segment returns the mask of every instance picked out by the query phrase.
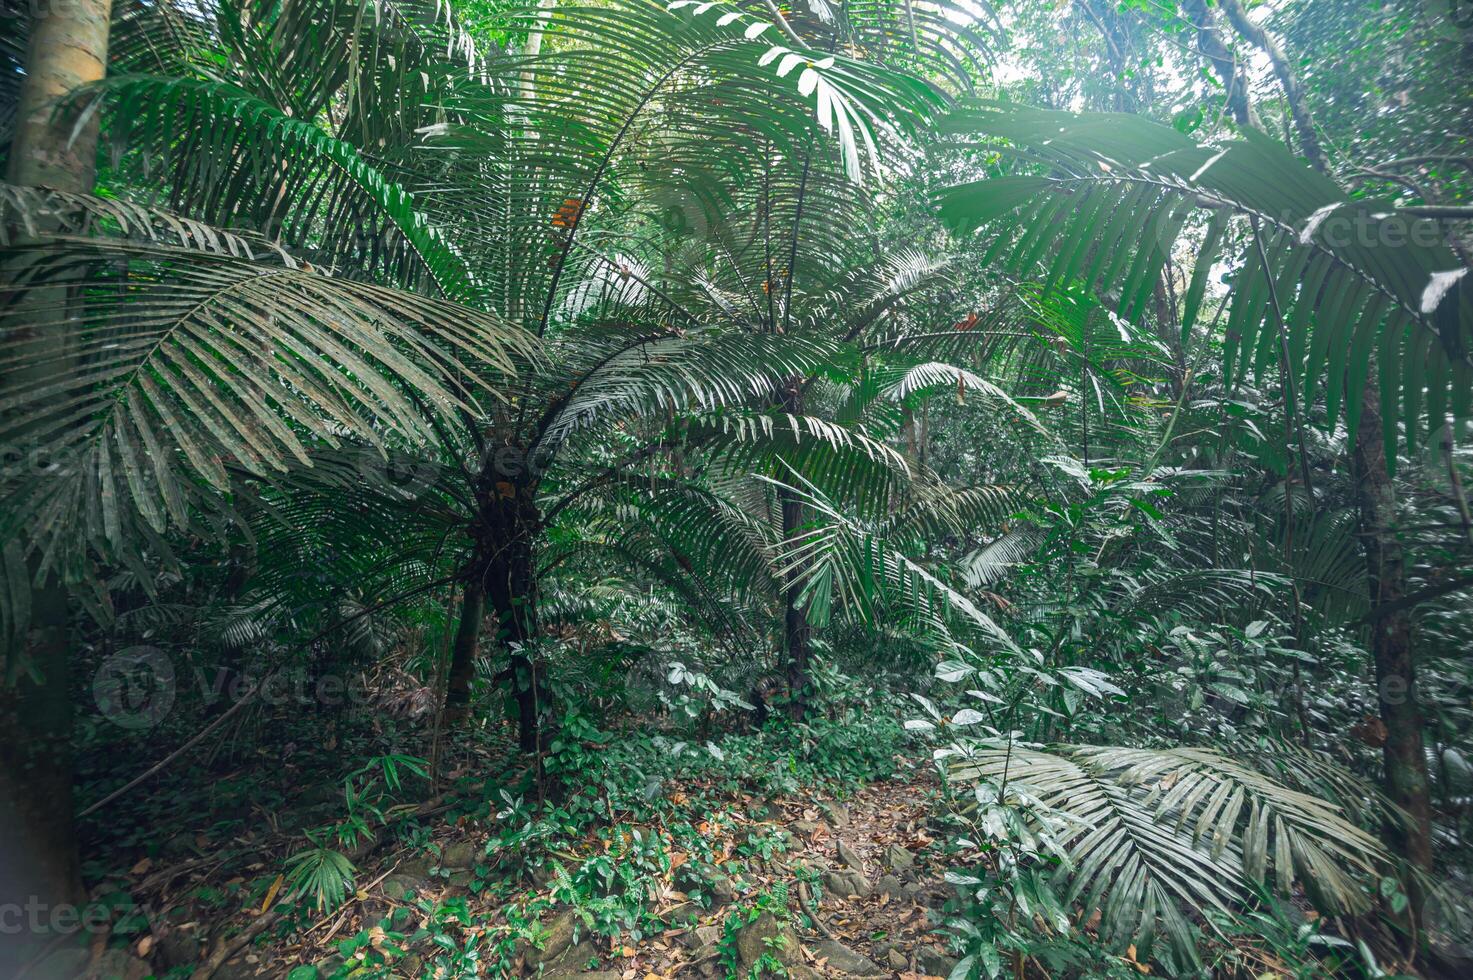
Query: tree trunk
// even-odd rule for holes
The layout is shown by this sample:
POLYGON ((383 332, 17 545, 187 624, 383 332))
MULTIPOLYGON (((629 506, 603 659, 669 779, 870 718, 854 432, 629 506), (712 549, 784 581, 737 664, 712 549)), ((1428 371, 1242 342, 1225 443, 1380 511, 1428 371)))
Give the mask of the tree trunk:
MULTIPOLYGON (((65 586, 55 574, 37 584, 23 658, 7 657, 8 674, 0 685, 0 905, 33 903, 50 908, 85 901, 74 826, 70 748, 72 710, 69 687, 69 603, 65 586), (29 664, 33 676, 15 676, 18 663, 29 664)), ((57 101, 81 85, 101 79, 105 73, 111 0, 75 0, 41 7, 32 18, 26 67, 17 104, 15 134, 9 150, 7 179, 12 183, 86 194, 94 188, 98 125, 95 116, 77 130, 75 113, 55 114, 57 101)), ((0 975, 12 975, 13 960, 30 956, 36 943, 45 944, 50 937, 27 926, 18 943, 12 936, 0 942, 0 975)), ((67 299, 37 289, 23 303, 45 308, 67 299)), ((13 311, 12 329, 35 329, 23 306, 13 311)), ((5 387, 33 380, 22 373, 0 380, 5 387)), ((65 347, 69 339, 59 334, 54 343, 65 347)))
POLYGON ((1396 535, 1396 497, 1385 454, 1378 393, 1368 384, 1363 395, 1365 403, 1354 450, 1354 467, 1360 514, 1360 532, 1366 560, 1370 599, 1371 641, 1381 718, 1387 730, 1383 753, 1387 794, 1411 817, 1408 825, 1393 822, 1386 827, 1387 843, 1415 867, 1430 871, 1432 864, 1429 785, 1423 735, 1423 721, 1417 701, 1410 609, 1393 606, 1407 594, 1403 551, 1396 535))
POLYGON ((1197 31, 1198 50, 1211 65, 1223 86, 1226 112, 1242 127, 1256 127, 1248 97, 1247 79, 1241 65, 1220 36, 1221 29, 1215 14, 1204 0, 1183 0, 1182 8, 1197 31))
POLYGON ((518 746, 525 752, 535 752, 541 749, 541 716, 549 702, 545 683, 538 673, 535 658, 535 642, 539 633, 532 525, 525 522, 520 514, 513 524, 513 536, 504 552, 505 557, 493 567, 487 581, 488 592, 498 625, 498 638, 509 654, 509 665, 500 675, 510 682, 517 707, 518 746))
POLYGON ((450 666, 447 674, 446 697, 446 717, 452 723, 463 719, 468 714, 471 688, 475 674, 475 665, 479 647, 479 636, 484 618, 485 592, 482 582, 482 574, 477 566, 465 583, 462 595, 460 618, 453 641, 450 666))
POLYGON ((33 595, 33 626, 25 653, 41 678, 40 683, 24 675, 0 687, 0 908, 41 908, 43 915, 22 920, 19 937, 7 936, 0 942, 0 977, 17 975, 19 966, 51 940, 46 924, 50 912, 62 906, 83 904, 86 900, 74 827, 70 741, 72 716, 68 667, 68 604, 64 590, 52 584, 33 595))
POLYGON ((59 101, 76 88, 104 78, 107 56, 111 0, 71 0, 40 6, 32 19, 25 74, 18 100, 15 132, 9 152, 8 181, 14 184, 45 187, 75 193, 88 193, 93 189, 98 130, 96 114, 73 136, 77 113, 54 114, 59 101))
MULTIPOLYGON (((811 628, 804 608, 799 604, 802 588, 796 569, 788 577, 784 590, 784 628, 785 668, 789 689, 789 716, 799 721, 806 715, 810 693, 809 672, 811 628)), ((791 542, 806 519, 801 501, 788 490, 779 490, 783 540, 791 542)), ((793 377, 783 392, 783 411, 796 416, 803 414, 802 377, 793 377)))
POLYGON ((454 719, 463 718, 468 710, 481 626, 489 607, 495 624, 497 644, 508 652, 508 666, 496 674, 496 683, 510 683, 517 706, 518 745, 528 752, 540 748, 540 717, 548 704, 546 686, 537 675, 534 645, 539 633, 535 563, 535 540, 538 524, 534 484, 501 481, 482 499, 479 517, 470 531, 478 540, 477 555, 469 572, 447 682, 447 714, 454 719))

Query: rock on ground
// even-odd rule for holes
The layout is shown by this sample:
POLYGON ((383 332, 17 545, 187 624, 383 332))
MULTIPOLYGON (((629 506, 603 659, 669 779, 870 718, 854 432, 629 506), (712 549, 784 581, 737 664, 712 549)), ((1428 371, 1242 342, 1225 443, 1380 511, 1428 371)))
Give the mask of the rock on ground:
POLYGON ((884 973, 885 970, 863 955, 834 940, 826 940, 812 949, 816 957, 827 960, 826 967, 857 976, 876 976, 884 973))
POLYGON ((912 870, 915 863, 914 855, 907 849, 897 844, 891 844, 884 853, 884 864, 899 875, 912 870))
POLYGON ((874 888, 862 874, 854 871, 830 871, 823 874, 820 880, 827 894, 840 898, 857 897, 864 898, 873 894, 874 888))
POLYGON ((918 950, 917 963, 922 973, 934 976, 948 977, 959 961, 954 957, 935 947, 923 946, 918 950))
POLYGON ((779 922, 771 913, 764 912, 755 920, 742 927, 736 934, 735 944, 739 961, 749 972, 765 955, 770 954, 787 968, 790 974, 796 976, 802 972, 810 972, 802 964, 802 954, 798 938, 789 924, 779 922))
POLYGON ((845 842, 841 840, 836 843, 837 856, 841 862, 862 875, 865 871, 865 865, 860 855, 856 852, 845 842))
POLYGON ((531 948, 527 950, 525 958, 529 965, 536 966, 552 962, 572 946, 575 927, 579 920, 573 910, 569 909, 556 916, 548 925, 548 935, 541 949, 531 948))

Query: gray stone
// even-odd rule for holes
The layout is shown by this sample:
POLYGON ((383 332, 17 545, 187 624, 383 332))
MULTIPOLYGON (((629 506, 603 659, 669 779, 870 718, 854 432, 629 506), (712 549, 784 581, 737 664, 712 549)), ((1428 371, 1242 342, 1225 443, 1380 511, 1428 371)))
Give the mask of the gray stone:
POLYGON ((927 946, 919 948, 917 961, 920 972, 930 976, 948 977, 959 961, 938 948, 927 946))
POLYGON ((155 946, 156 954, 166 966, 173 967, 194 964, 201 958, 203 943, 197 932, 176 927, 159 930, 155 935, 155 946))
POLYGON ((836 845, 837 854, 839 861, 857 872, 864 873, 865 867, 862 859, 845 841, 839 840, 836 845))
POLYGON ((802 820, 792 822, 791 826, 795 832, 802 834, 806 836, 811 836, 818 831, 821 825, 818 821, 802 820))
POLYGON ((903 896, 912 900, 917 900, 924 890, 924 886, 918 882, 908 882, 902 885, 901 892, 903 896))
POLYGON ((731 904, 736 900, 737 894, 734 882, 727 876, 723 874, 718 874, 710 881, 709 886, 714 906, 721 906, 731 904))
POLYGON ((865 898, 873 894, 874 888, 863 875, 853 871, 831 871, 823 873, 820 879, 826 893, 840 898, 855 897, 865 898))
POLYGON ((749 970, 767 953, 788 967, 801 965, 801 953, 797 936, 789 925, 779 922, 770 912, 764 912, 754 921, 746 925, 737 932, 735 940, 736 950, 740 962, 749 970))
POLYGON ((580 921, 574 910, 569 909, 555 916, 547 925, 547 933, 545 941, 540 949, 533 947, 526 952, 526 960, 529 965, 536 966, 552 962, 572 946, 575 927, 580 921))
POLYGON ((681 938, 681 943, 687 947, 691 961, 700 961, 709 956, 715 956, 718 952, 718 947, 723 935, 723 931, 720 925, 709 925, 697 927, 685 933, 681 938))
POLYGON ((461 870, 473 868, 477 862, 481 851, 474 843, 467 841, 454 843, 444 848, 440 860, 440 867, 452 870, 461 870))
POLYGON ((419 853, 401 860, 394 870, 395 874, 404 875, 426 879, 431 877, 433 868, 440 864, 430 854, 419 853))
POLYGON ((436 886, 429 878, 400 872, 396 872, 386 877, 381 884, 381 889, 384 895, 393 900, 402 902, 408 900, 411 892, 417 897, 422 897, 433 892, 436 886))
POLYGON ((596 964, 598 959, 598 948, 589 937, 585 937, 576 944, 566 949, 550 961, 544 961, 542 965, 544 980, 564 980, 568 978, 583 976, 590 970, 590 964, 596 964))
POLYGON ((903 885, 899 878, 894 875, 887 874, 881 877, 876 884, 876 889, 879 894, 893 898, 902 895, 903 891, 903 885))
POLYGON ((905 972, 909 970, 910 964, 908 958, 900 950, 892 948, 887 952, 886 957, 887 965, 893 970, 900 972, 905 972))
POLYGON ((87 974, 89 980, 141 980, 152 975, 153 971, 145 961, 129 954, 125 949, 108 949, 103 952, 87 974))
POLYGON ((897 844, 891 844, 884 853, 884 864, 898 874, 911 870, 915 863, 914 855, 907 849, 897 844))
POLYGON ((870 959, 834 940, 825 940, 813 949, 815 956, 827 959, 827 966, 844 973, 859 976, 874 976, 882 974, 884 970, 870 959))
POLYGON ((849 825, 849 815, 846 807, 842 804, 835 801, 822 803, 820 805, 829 823, 837 829, 843 829, 849 825))

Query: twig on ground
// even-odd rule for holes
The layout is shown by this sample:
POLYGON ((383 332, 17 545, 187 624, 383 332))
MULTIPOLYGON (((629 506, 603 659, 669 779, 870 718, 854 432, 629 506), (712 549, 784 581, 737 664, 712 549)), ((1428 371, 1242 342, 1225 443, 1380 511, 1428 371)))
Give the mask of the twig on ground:
POLYGON ((800 898, 819 932, 827 939, 838 942, 838 938, 822 920, 817 902, 813 898, 806 881, 798 880, 798 887, 800 898))
MULTIPOLYGON (((220 967, 282 916, 291 905, 282 903, 259 915, 240 933, 228 939, 222 937, 205 960, 191 975, 190 980, 209 980, 220 967)), ((431 799, 410 811, 402 814, 380 828, 355 848, 348 857, 357 864, 379 847, 391 823, 398 820, 428 816, 448 807, 443 801, 443 795, 431 799)))

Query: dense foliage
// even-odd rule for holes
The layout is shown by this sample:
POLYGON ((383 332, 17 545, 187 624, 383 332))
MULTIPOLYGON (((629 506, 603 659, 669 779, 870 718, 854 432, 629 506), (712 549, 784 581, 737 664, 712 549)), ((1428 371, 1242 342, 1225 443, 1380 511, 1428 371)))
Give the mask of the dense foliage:
POLYGON ((815 928, 841 949, 820 907, 838 879, 814 851, 860 787, 903 786, 924 795, 926 829, 908 828, 939 883, 922 932, 946 951, 895 970, 952 976, 1457 976, 1473 959, 1472 747, 1473 511, 1472 32, 1459 3, 1338 0, 1119 2, 555 0, 75 0, 52 8, 4 5, 0 210, 0 653, 0 913, 86 907, 100 929, 30 925, 0 958, 4 975, 223 976, 231 964, 287 963, 293 976, 491 976, 586 971, 539 949, 635 964, 667 936, 718 929, 681 970, 812 975, 784 937, 815 928))

